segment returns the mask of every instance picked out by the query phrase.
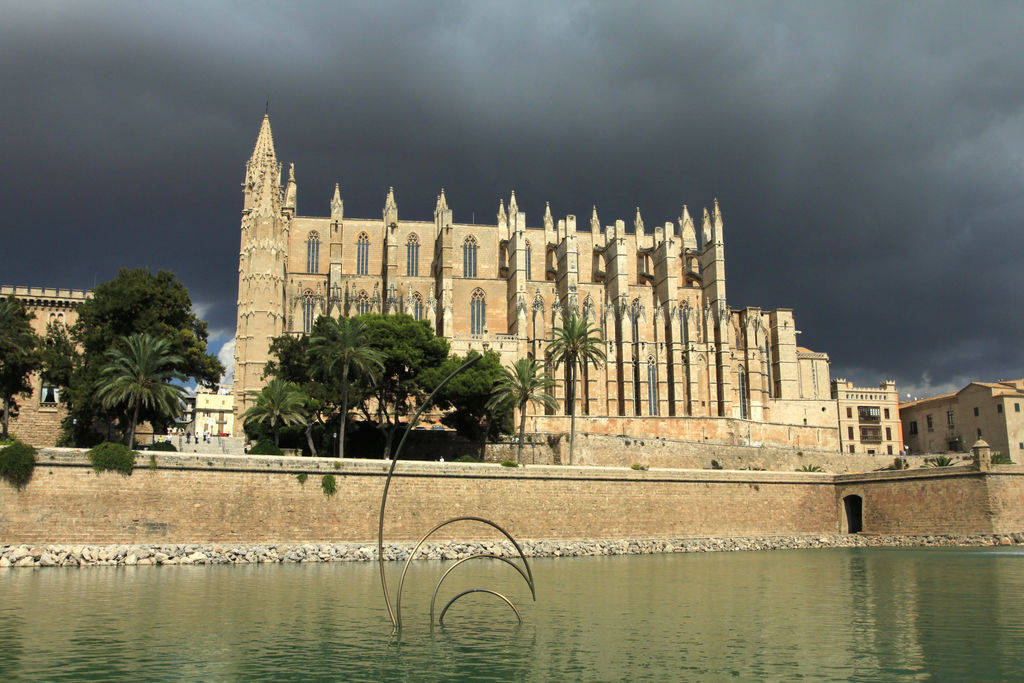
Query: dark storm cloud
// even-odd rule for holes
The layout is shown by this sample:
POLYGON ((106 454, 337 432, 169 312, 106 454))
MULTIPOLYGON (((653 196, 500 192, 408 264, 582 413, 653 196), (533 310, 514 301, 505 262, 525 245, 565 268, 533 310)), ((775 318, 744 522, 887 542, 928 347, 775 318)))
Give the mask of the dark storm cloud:
POLYGON ((233 333, 241 178, 268 94, 279 159, 296 163, 300 214, 324 215, 334 182, 341 182, 348 216, 379 216, 387 186, 395 186, 401 217, 427 219, 442 185, 459 221, 493 222, 498 198, 513 189, 534 225, 549 200, 557 217, 572 212, 585 219, 595 203, 603 223, 632 218, 638 205, 648 227, 676 218, 685 202, 695 215, 717 195, 725 211, 730 304, 794 308, 805 345, 831 354, 834 374, 867 384, 892 376, 904 390, 923 394, 970 380, 1022 376, 1021 320, 1024 105, 1021 7, 999 3, 689 3, 680 5, 608 3, 416 3, 375 6, 245 3, 69 3, 23 3, 5 8, 0 40, 4 143, 4 283, 89 287, 127 265, 173 269, 188 286, 222 343, 233 333))

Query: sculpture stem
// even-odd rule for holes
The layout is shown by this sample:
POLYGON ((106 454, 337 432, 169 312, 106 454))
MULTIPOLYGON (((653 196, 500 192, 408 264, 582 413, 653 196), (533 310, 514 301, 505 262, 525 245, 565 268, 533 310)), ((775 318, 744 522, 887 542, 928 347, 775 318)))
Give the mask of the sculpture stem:
POLYGON ((380 571, 381 583, 388 612, 394 627, 399 630, 401 626, 392 607, 387 585, 384 566, 383 549, 383 532, 385 512, 388 491, 397 462, 410 432, 419 420, 422 413, 430 405, 438 391, 447 384, 450 380, 482 359, 482 355, 475 355, 446 377, 430 394, 416 413, 408 425, 406 431, 393 455, 382 496, 379 516, 378 537, 378 560, 380 571))

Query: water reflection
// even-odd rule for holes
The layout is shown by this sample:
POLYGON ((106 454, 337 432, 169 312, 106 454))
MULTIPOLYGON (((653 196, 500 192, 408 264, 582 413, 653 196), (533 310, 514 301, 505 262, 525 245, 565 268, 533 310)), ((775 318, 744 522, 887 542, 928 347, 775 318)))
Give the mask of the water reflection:
POLYGON ((430 627, 427 612, 434 579, 446 565, 425 562, 408 576, 405 630, 396 638, 383 606, 374 565, 356 564, 9 571, 0 574, 0 674, 6 679, 275 679, 324 677, 371 681, 385 678, 467 680, 658 680, 736 677, 745 679, 782 678, 915 680, 923 678, 1015 679, 1016 654, 1024 643, 1024 555, 1011 549, 925 550, 853 549, 544 560, 533 562, 539 590, 536 604, 516 574, 493 564, 478 564, 446 582, 444 601, 470 586, 486 585, 514 597, 526 621, 519 627, 505 605, 487 595, 467 596, 456 603, 442 627, 430 627))

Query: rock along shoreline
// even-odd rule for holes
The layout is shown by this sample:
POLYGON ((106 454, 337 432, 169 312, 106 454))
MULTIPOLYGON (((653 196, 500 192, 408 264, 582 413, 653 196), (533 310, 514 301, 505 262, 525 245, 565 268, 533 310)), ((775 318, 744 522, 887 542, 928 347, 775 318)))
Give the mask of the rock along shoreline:
MULTIPOLYGON (((192 544, 139 545, 0 545, 0 568, 15 568, 118 566, 142 566, 348 562, 377 561, 377 546, 372 543, 283 543, 248 544, 196 543, 192 544)), ((544 540, 520 543, 526 557, 573 557, 832 548, 872 547, 932 547, 1009 546, 1024 544, 1024 533, 1004 534, 942 535, 802 535, 661 539, 609 539, 562 541, 544 540)), ((450 542, 425 543, 417 554, 417 559, 454 560, 485 553, 510 558, 518 554, 508 541, 450 542)), ((414 547, 414 543, 389 543, 384 546, 385 561, 405 561, 414 547)))

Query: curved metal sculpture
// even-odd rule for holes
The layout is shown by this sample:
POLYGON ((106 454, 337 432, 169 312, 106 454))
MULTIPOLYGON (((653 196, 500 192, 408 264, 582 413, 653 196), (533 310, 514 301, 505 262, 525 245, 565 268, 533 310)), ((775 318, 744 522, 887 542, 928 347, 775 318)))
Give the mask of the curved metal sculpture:
MULTIPOLYGON (((483 356, 477 355, 467 361, 443 380, 426 399, 410 422, 393 456, 382 495, 379 517, 378 534, 378 560, 382 588, 389 615, 396 630, 402 629, 401 610, 401 600, 404 581, 411 562, 423 543, 434 533, 445 526, 459 521, 471 521, 488 525, 503 534, 513 545, 523 563, 523 568, 507 558, 492 554, 477 554, 460 560, 442 574, 434 589, 430 605, 430 620, 433 625, 433 620, 436 597, 442 583, 452 571, 470 559, 495 559, 514 567, 528 584, 535 602, 536 598, 535 584, 528 561, 520 545, 506 530, 489 520, 479 517, 468 516, 452 518, 437 525, 425 534, 416 545, 406 560, 398 585, 395 608, 393 608, 387 584, 383 552, 383 529, 388 491, 398 460, 409 434, 439 390, 453 378, 480 360, 483 356)), ((467 594, 484 593, 498 597, 511 607, 521 624, 522 617, 515 605, 505 596, 492 590, 478 588, 464 591, 451 599, 444 607, 439 618, 439 623, 443 623, 444 615, 455 601, 467 594)))
POLYGON ((505 596, 495 591, 488 589, 471 589, 461 592, 450 600, 443 609, 439 618, 439 623, 443 624, 444 617, 451 605, 460 598, 465 595, 473 593, 484 593, 493 595, 504 601, 514 612, 520 624, 522 623, 522 618, 520 613, 513 603, 505 596))

